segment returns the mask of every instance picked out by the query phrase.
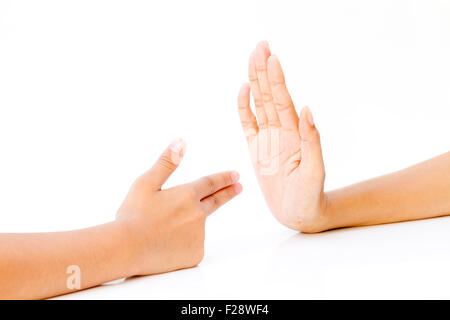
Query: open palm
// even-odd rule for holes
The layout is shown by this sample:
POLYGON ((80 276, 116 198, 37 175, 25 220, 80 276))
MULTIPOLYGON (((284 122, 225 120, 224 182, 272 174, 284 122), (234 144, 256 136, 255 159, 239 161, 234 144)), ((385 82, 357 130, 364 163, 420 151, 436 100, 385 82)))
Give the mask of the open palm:
POLYGON ((243 128, 246 136, 253 165, 261 188, 271 211, 278 221, 290 228, 306 232, 317 232, 324 228, 322 221, 326 206, 326 200, 323 190, 323 186, 325 174, 321 150, 319 134, 314 124, 310 110, 306 106, 302 111, 299 118, 286 86, 283 72, 277 57, 271 54, 267 42, 260 42, 251 55, 249 62, 249 83, 244 84, 240 91, 238 100, 239 112, 243 128), (250 106, 250 90, 254 99, 256 118, 250 106))

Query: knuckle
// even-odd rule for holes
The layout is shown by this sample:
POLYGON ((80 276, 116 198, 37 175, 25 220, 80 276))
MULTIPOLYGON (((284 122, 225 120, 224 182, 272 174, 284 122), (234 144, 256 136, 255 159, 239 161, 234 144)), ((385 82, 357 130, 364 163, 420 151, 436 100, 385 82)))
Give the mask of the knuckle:
POLYGON ((256 67, 255 68, 257 72, 257 73, 261 73, 266 71, 267 69, 265 64, 263 63, 256 63, 256 67))
POLYGON ((232 184, 233 181, 232 180, 231 174, 230 172, 226 172, 226 173, 221 174, 221 186, 219 187, 224 187, 229 185, 232 184))
POLYGON ((170 170, 172 170, 177 167, 176 166, 172 161, 172 160, 169 156, 165 155, 162 155, 159 160, 159 164, 160 166, 170 170))
POLYGON ((276 104, 275 105, 278 111, 279 112, 283 112, 287 110, 289 110, 293 108, 293 105, 289 103, 286 104, 278 101, 274 103, 276 104))
POLYGON ((273 87, 278 87, 285 86, 285 82, 284 79, 273 79, 275 80, 271 80, 270 83, 273 87))
POLYGON ((198 198, 197 193, 194 187, 187 185, 185 186, 180 186, 178 187, 180 191, 177 194, 176 200, 175 200, 174 204, 178 205, 179 209, 184 209, 179 211, 185 211, 190 212, 194 206, 198 201, 198 198))
POLYGON ((144 174, 143 174, 136 178, 136 179, 133 183, 131 188, 134 190, 146 190, 147 186, 148 188, 151 183, 151 180, 144 174))
POLYGON ((255 106, 255 108, 263 108, 263 100, 261 99, 256 99, 254 100, 255 106))
POLYGON ((280 125, 279 121, 277 120, 272 120, 268 121, 268 123, 269 127, 279 127, 280 125))
POLYGON ((211 200, 215 209, 216 208, 220 205, 220 200, 218 196, 216 195, 212 195, 211 198, 211 200))
POLYGON ((247 127, 253 126, 254 122, 252 121, 247 120, 243 120, 242 122, 241 120, 241 123, 244 128, 249 128, 247 127))
POLYGON ((213 180, 210 176, 206 176, 204 177, 203 178, 203 183, 204 183, 206 187, 209 191, 211 194, 215 189, 215 184, 213 180))
POLYGON ((142 175, 138 176, 135 180, 133 184, 133 187, 138 188, 139 188, 145 184, 146 183, 146 179, 143 173, 142 175))
POLYGON ((262 92, 262 95, 263 101, 267 103, 267 102, 271 102, 273 99, 271 92, 265 91, 266 92, 262 92))
POLYGON ((187 187, 185 193, 185 200, 189 202, 193 202, 197 200, 197 193, 194 188, 190 187, 187 187))

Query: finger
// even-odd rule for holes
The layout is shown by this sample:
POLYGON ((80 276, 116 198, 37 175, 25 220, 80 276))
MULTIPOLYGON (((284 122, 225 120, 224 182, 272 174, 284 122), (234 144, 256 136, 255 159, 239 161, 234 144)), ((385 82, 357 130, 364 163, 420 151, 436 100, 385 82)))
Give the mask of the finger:
POLYGON ((237 183, 220 190, 204 199, 201 202, 204 211, 208 216, 224 204, 226 203, 242 192, 242 184, 237 183))
POLYGON ((255 52, 253 52, 250 57, 249 62, 249 67, 248 72, 250 88, 251 88, 252 95, 254 99, 255 108, 258 124, 261 129, 267 128, 268 122, 267 117, 265 112, 261 93, 259 85, 256 71, 255 60, 255 52))
POLYGON ((170 176, 176 169, 180 163, 185 153, 186 147, 186 142, 181 139, 175 139, 169 146, 162 154, 152 168, 145 173, 144 172, 143 178, 148 178, 156 189, 161 189, 162 186, 170 176))
POLYGON ((234 171, 229 172, 224 172, 215 174, 201 178, 198 180, 191 183, 192 186, 196 192, 200 200, 211 195, 220 190, 235 183, 239 180, 239 174, 234 171))
POLYGON ((256 119, 250 107, 250 102, 249 98, 250 94, 250 87, 248 83, 245 83, 241 88, 239 92, 238 99, 238 108, 242 126, 246 137, 252 136, 256 135, 258 131, 258 127, 256 119))
POLYGON ((302 156, 301 165, 307 168, 307 172, 321 177, 324 173, 324 167, 322 151, 319 133, 314 123, 311 111, 308 107, 304 107, 301 112, 300 116, 299 127, 301 139, 301 148, 302 156))
POLYGON ((299 119, 290 95, 286 87, 284 74, 280 63, 278 59, 275 55, 271 55, 268 60, 268 74, 271 90, 278 115, 281 125, 287 129, 297 129, 299 119))
POLYGON ((278 127, 280 126, 280 122, 275 107, 272 94, 268 76, 267 71, 267 61, 270 55, 270 50, 267 42, 263 41, 258 44, 256 49, 255 56, 255 64, 261 96, 263 101, 264 108, 268 121, 268 125, 278 127))

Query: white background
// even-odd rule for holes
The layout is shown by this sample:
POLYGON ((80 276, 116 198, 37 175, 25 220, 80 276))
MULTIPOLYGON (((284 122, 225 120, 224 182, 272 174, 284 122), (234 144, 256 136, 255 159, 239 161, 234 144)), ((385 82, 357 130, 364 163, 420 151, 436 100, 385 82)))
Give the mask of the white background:
POLYGON ((0 1, 0 232, 32 232, 76 229, 110 221, 135 177, 149 167, 172 139, 182 136, 188 143, 187 156, 167 185, 183 183, 217 171, 237 169, 241 174, 244 193, 210 217, 207 224, 206 257, 199 267, 168 274, 131 279, 119 284, 103 286, 64 297, 77 298, 450 298, 450 219, 444 218, 380 226, 339 230, 313 235, 298 234, 278 224, 267 209, 252 171, 236 110, 236 92, 246 79, 248 55, 259 40, 266 39, 283 64, 288 84, 297 108, 309 104, 321 133, 327 174, 326 189, 332 189, 405 167, 449 150, 450 126, 450 0, 312 1, 4 1, 0 1))

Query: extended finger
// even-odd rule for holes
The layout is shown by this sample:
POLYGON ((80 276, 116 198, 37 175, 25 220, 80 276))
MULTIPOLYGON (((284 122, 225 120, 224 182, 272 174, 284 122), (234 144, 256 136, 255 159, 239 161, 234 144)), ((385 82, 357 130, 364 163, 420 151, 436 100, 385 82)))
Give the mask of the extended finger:
POLYGON ((288 129, 297 129, 299 119, 290 95, 286 87, 284 74, 280 63, 278 59, 275 55, 271 55, 268 60, 268 73, 271 89, 279 119, 282 126, 288 129))
POLYGON ((264 108, 267 118, 269 127, 270 126, 280 127, 280 122, 275 107, 272 94, 268 76, 267 71, 267 61, 270 55, 270 50, 267 42, 263 41, 258 44, 255 53, 255 65, 258 81, 264 108))
POLYGON ((226 172, 218 173, 212 175, 206 176, 195 181, 191 183, 197 195, 200 200, 211 195, 220 190, 235 183, 239 180, 239 174, 234 171, 230 171, 226 172))
POLYGON ((250 57, 249 62, 248 72, 249 82, 252 94, 254 101, 256 114, 259 127, 262 129, 267 128, 268 122, 263 102, 257 75, 255 61, 255 52, 253 52, 250 57))
POLYGON ((238 183, 235 184, 220 190, 204 199, 201 202, 204 211, 208 216, 224 204, 231 200, 237 195, 241 193, 242 189, 242 185, 238 183))

